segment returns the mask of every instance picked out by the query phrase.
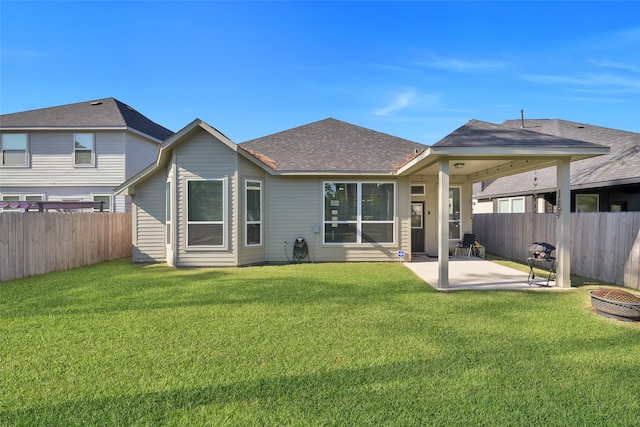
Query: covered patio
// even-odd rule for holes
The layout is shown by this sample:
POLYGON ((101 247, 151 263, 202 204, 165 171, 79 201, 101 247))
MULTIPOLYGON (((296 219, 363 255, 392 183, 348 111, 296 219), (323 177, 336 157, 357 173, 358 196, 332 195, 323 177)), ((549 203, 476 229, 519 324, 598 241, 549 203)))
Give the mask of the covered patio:
POLYGON ((467 187, 468 205, 462 201, 460 233, 471 233, 471 187, 473 183, 490 180, 500 177, 557 165, 557 196, 558 202, 555 251, 557 275, 555 286, 561 288, 570 288, 570 231, 571 227, 570 206, 570 162, 609 153, 609 147, 582 141, 563 138, 522 129, 516 129, 476 120, 472 120, 418 155, 398 170, 398 176, 417 177, 437 183, 437 199, 434 210, 438 213, 436 233, 438 262, 416 262, 415 271, 424 271, 430 284, 440 289, 450 289, 460 284, 470 285, 469 281, 473 279, 476 286, 486 282, 514 286, 520 282, 515 277, 511 278, 507 272, 486 271, 486 278, 479 275, 482 267, 489 268, 491 263, 475 260, 476 264, 465 266, 456 262, 473 262, 457 260, 449 263, 452 240, 450 228, 451 213, 449 196, 450 182, 467 187))
POLYGON ((549 286, 545 286, 547 282, 546 277, 537 277, 528 284, 527 273, 476 257, 458 256, 451 257, 449 261, 449 285, 445 288, 438 286, 438 259, 421 256, 404 265, 411 270, 419 277, 436 289, 443 291, 476 290, 514 290, 547 291, 574 289, 555 286, 555 281, 551 281, 549 286))

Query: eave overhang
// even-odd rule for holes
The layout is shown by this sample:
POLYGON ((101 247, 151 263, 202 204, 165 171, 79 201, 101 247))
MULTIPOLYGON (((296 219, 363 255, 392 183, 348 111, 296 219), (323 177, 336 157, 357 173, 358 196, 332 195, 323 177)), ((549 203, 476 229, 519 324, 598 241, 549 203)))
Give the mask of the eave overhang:
POLYGON ((481 181, 555 165, 558 160, 567 158, 574 161, 602 155, 609 153, 609 147, 589 144, 585 147, 515 147, 511 146, 461 147, 450 146, 442 147, 430 147, 405 165, 398 169, 397 176, 408 176, 417 174, 435 176, 438 172, 440 160, 448 160, 451 173, 462 179, 472 181, 481 181), (456 168, 454 164, 461 164, 461 168, 456 168))

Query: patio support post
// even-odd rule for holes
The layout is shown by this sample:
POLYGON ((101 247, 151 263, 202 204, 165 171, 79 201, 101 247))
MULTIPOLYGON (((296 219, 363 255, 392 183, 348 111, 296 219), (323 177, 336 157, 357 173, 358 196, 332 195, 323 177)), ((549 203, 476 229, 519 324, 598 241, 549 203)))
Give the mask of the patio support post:
POLYGON ((570 159, 564 158, 557 162, 557 176, 558 206, 556 226, 557 249, 556 252, 556 267, 557 271, 556 280, 556 286, 563 288, 571 288, 570 271, 570 255, 571 233, 571 199, 570 176, 570 159))
POLYGON ((438 288, 449 288, 449 273, 448 269, 449 259, 449 205, 449 161, 446 157, 439 160, 438 201, 438 288))

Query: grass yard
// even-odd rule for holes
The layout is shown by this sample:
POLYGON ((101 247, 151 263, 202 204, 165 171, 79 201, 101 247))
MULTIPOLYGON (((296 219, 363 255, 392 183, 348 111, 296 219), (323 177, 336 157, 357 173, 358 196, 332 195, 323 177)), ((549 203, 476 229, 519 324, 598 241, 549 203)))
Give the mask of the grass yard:
POLYGON ((174 269, 160 265, 132 265, 128 259, 0 284, 0 426, 165 426, 268 426, 426 425, 433 426, 640 426, 640 325, 603 318, 592 313, 588 292, 583 289, 566 292, 437 292, 400 264, 315 264, 223 269, 174 269))

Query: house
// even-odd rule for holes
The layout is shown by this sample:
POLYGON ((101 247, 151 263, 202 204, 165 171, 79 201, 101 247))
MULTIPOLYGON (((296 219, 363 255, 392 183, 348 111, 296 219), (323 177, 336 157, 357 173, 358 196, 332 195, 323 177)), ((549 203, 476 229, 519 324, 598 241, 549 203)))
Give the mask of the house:
MULTIPOLYGON (((91 101, 9 114, 0 115, 0 149, 2 153, 0 168, 0 202, 35 201, 62 202, 104 202, 104 210, 123 212, 127 210, 127 199, 123 196, 115 197, 112 189, 148 165, 156 158, 161 142, 173 133, 169 130, 152 121, 129 106, 111 97, 91 101)), ((3 204, 5 210, 20 210, 3 204)))
MULTIPOLYGON (((640 133, 619 130, 562 120, 540 119, 542 120, 507 120, 502 125, 513 128, 520 128, 524 125, 524 129, 551 135, 590 142, 610 147, 610 153, 604 156, 594 157, 579 161, 571 165, 571 212, 591 212, 640 211, 640 133)), ((496 212, 555 212, 557 207, 556 192, 556 167, 552 166, 546 168, 501 178, 480 184, 474 194, 474 213, 496 212)))
MULTIPOLYGON (((223 133, 198 118, 163 142, 155 162, 115 189, 115 194, 131 196, 133 207, 133 262, 162 262, 174 266, 231 266, 298 261, 409 261, 419 252, 439 257, 439 287, 448 287, 448 255, 464 233, 471 232, 472 182, 557 164, 561 188, 567 188, 571 161, 608 153, 608 148, 595 144, 472 120, 431 147, 330 118, 239 144, 232 143, 223 133)), ((569 287, 569 216, 563 215, 559 221, 558 284, 569 287)))

